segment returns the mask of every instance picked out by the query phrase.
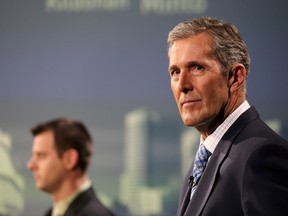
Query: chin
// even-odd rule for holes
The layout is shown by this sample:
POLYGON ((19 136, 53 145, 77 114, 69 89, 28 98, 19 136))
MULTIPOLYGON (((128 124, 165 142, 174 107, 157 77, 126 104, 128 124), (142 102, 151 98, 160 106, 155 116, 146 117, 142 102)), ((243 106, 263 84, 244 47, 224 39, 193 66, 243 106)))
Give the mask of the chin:
POLYGON ((40 190, 43 190, 43 187, 41 185, 37 184, 36 183, 36 188, 40 190))
POLYGON ((189 126, 195 126, 196 124, 194 123, 196 122, 190 119, 185 119, 183 118, 182 120, 184 124, 184 125, 189 126))
POLYGON ((191 116, 186 117, 188 116, 182 118, 183 123, 187 126, 194 127, 195 127, 202 124, 203 123, 198 121, 200 120, 196 118, 192 118, 191 116))
POLYGON ((44 190, 45 187, 42 187, 44 186, 38 183, 37 185, 36 183, 36 188, 40 190, 44 190))

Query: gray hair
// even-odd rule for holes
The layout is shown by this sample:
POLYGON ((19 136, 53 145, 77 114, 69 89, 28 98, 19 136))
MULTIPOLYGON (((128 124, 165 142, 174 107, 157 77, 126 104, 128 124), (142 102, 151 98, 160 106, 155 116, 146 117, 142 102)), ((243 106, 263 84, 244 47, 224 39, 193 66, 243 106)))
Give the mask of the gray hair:
POLYGON ((250 57, 248 49, 242 38, 240 33, 236 26, 230 23, 224 22, 214 18, 208 17, 204 17, 202 18, 197 18, 180 23, 177 25, 169 32, 167 41, 168 47, 168 52, 175 41, 193 36, 204 32, 210 35, 212 39, 212 43, 211 45, 212 51, 211 55, 217 59, 221 65, 223 74, 227 74, 235 63, 240 63, 244 65, 248 75, 250 67, 250 57))

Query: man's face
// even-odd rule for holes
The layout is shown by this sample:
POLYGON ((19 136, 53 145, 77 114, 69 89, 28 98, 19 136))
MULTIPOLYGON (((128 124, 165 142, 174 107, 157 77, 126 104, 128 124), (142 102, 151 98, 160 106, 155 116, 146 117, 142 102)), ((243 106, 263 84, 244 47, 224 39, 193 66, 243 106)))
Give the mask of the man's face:
POLYGON ((174 42, 169 51, 169 72, 171 79, 171 86, 180 114, 185 125, 194 126, 198 129, 205 130, 216 126, 212 124, 218 124, 219 113, 225 106, 229 97, 228 78, 223 75, 221 71, 221 65, 216 59, 211 57, 211 39, 209 35, 205 33, 204 33, 174 42))
POLYGON ((32 156, 30 160, 27 164, 28 169, 32 171, 35 180, 35 184, 38 189, 45 191, 49 193, 53 193, 58 190, 61 186, 65 178, 66 173, 67 173, 62 159, 58 155, 55 148, 54 141, 54 136, 52 131, 47 131, 35 136, 32 149, 32 156))

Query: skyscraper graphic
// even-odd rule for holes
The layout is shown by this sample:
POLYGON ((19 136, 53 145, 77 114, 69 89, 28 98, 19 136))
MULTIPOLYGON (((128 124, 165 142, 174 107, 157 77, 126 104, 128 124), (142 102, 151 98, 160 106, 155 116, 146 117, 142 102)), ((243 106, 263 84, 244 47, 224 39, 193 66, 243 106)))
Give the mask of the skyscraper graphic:
POLYGON ((184 130, 181 134, 180 140, 181 150, 181 173, 183 178, 186 175, 189 168, 193 162, 198 148, 199 146, 200 139, 200 135, 198 131, 194 128, 188 127, 188 128, 184 130))
POLYGON ((151 113, 143 109, 139 109, 131 112, 126 115, 124 120, 125 128, 125 139, 124 168, 124 172, 121 177, 120 182, 120 199, 122 203, 126 205, 132 214, 133 215, 139 212, 140 199, 139 201, 140 188, 148 184, 149 160, 149 153, 151 142, 151 132, 152 127, 159 119, 158 113, 151 113))
MULTIPOLYGON (((136 216, 163 215, 163 212, 166 205, 174 206, 169 203, 177 204, 177 200, 171 200, 171 193, 175 193, 175 189, 178 193, 178 188, 179 182, 175 183, 175 179, 172 175, 179 177, 180 158, 179 135, 179 128, 176 122, 165 117, 161 116, 156 112, 143 109, 139 109, 127 113, 124 119, 125 130, 124 151, 124 170, 120 178, 119 199, 121 203, 127 207, 131 215, 136 216)), ((174 215, 175 212, 171 211, 166 215, 174 215)))

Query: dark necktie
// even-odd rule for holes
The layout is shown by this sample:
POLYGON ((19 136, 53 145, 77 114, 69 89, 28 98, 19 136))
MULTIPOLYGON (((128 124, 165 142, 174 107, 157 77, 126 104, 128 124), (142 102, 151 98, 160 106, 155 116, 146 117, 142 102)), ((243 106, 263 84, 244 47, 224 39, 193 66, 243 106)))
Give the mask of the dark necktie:
POLYGON ((207 163, 208 158, 211 156, 211 153, 206 149, 204 145, 201 144, 198 149, 194 162, 193 170, 192 173, 193 181, 193 185, 191 193, 191 197, 189 198, 192 198, 192 196, 195 190, 197 184, 200 178, 201 177, 207 163))

